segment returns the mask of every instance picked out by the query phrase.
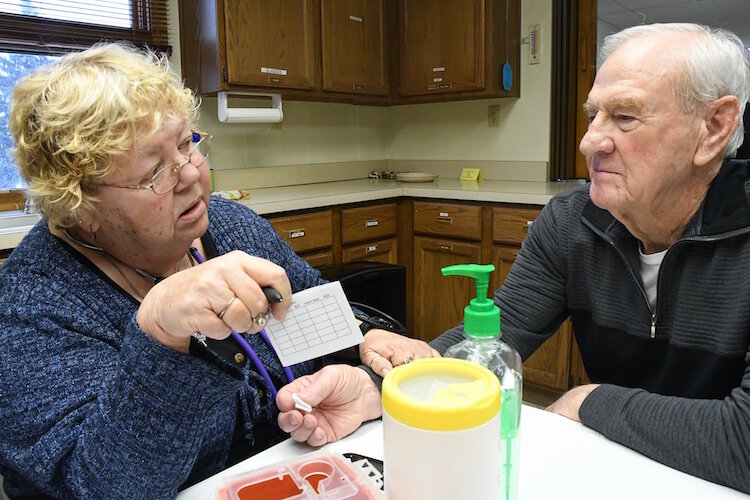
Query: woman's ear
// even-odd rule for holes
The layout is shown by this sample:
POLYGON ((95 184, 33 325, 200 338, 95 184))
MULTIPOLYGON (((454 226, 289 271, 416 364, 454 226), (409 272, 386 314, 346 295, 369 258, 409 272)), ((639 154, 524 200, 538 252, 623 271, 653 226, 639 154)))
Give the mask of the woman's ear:
POLYGON ((85 234, 95 235, 98 230, 100 225, 96 217, 89 213, 82 213, 78 214, 78 218, 76 224, 80 231, 85 234))
POLYGON ((717 158, 723 158, 724 149, 737 127, 740 117, 740 109, 739 102, 736 96, 723 96, 707 106, 703 119, 701 135, 696 152, 693 159, 694 165, 703 166, 710 163, 717 158))

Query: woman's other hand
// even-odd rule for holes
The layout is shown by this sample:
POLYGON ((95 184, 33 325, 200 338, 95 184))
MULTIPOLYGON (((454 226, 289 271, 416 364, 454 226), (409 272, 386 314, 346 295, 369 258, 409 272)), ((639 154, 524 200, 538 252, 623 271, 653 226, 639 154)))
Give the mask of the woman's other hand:
POLYGON ((379 390, 368 374, 362 369, 346 365, 328 365, 316 373, 298 378, 280 389, 276 399, 277 405, 281 412, 278 417, 279 428, 290 434, 293 439, 299 442, 306 442, 312 446, 320 446, 343 438, 358 428, 363 422, 378 418, 381 414, 381 402, 379 390), (296 409, 291 393, 296 393, 302 400, 312 406, 312 413, 305 413, 296 409))
POLYGON ((267 260, 251 256, 241 251, 234 251, 174 274, 153 287, 145 296, 137 313, 136 320, 140 328, 159 342, 178 351, 188 353, 191 334, 198 332, 210 338, 221 339, 228 337, 232 331, 256 333, 261 330, 265 322, 258 319, 270 309, 275 318, 282 320, 291 304, 291 286, 283 268, 267 260), (269 286, 281 293, 282 301, 270 305, 261 286, 269 286))
POLYGON ((383 377, 395 366, 410 362, 416 359, 436 357, 440 357, 439 353, 425 342, 383 330, 379 329, 372 329, 364 335, 364 341, 359 347, 360 359, 362 363, 371 368, 374 372, 383 377))

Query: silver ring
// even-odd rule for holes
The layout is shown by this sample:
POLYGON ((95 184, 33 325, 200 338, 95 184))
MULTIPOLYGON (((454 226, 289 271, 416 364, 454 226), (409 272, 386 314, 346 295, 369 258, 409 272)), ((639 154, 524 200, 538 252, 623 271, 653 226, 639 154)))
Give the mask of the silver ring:
POLYGON ((377 353, 375 353, 375 355, 371 360, 369 364, 369 367, 374 370, 373 366, 372 366, 374 363, 374 361, 383 356, 377 353))
POLYGON ((223 317, 227 311, 233 303, 237 297, 234 294, 233 296, 222 310, 218 313, 218 317, 219 319, 223 319, 223 317))
POLYGON ((261 327, 265 327, 268 321, 268 314, 266 313, 260 313, 253 318, 254 322, 258 324, 261 327))
POLYGON ((413 360, 414 362, 414 358, 410 355, 411 356, 408 356, 404 359, 403 364, 407 364, 412 362, 413 360))

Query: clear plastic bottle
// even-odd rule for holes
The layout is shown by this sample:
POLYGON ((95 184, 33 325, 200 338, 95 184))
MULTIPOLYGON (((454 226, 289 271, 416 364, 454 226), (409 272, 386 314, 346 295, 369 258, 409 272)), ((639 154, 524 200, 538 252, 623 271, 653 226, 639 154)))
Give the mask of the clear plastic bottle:
POLYGON ((445 352, 444 356, 471 361, 487 368, 497 376, 501 385, 501 446, 503 458, 503 467, 501 473, 506 500, 514 500, 518 498, 519 457, 520 443, 519 431, 522 396, 522 362, 519 354, 512 348, 500 340, 500 310, 487 295, 489 275, 495 269, 493 265, 464 264, 442 268, 443 275, 460 275, 474 278, 476 285, 477 295, 464 310, 464 332, 466 339, 451 347, 445 352))

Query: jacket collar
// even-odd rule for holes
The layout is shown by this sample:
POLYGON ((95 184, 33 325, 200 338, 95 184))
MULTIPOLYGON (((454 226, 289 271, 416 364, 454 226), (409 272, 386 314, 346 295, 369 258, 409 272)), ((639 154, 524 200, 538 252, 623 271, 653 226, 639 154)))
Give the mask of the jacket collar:
MULTIPOLYGON (((726 159, 719 172, 713 181, 701 206, 691 222, 686 229, 683 236, 712 236, 750 227, 750 160, 744 160, 726 159)), ((582 218, 599 230, 605 233, 618 233, 624 227, 609 212, 598 207, 590 199, 582 212, 582 218)))

